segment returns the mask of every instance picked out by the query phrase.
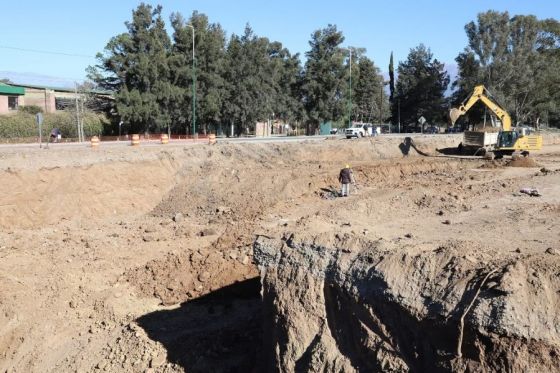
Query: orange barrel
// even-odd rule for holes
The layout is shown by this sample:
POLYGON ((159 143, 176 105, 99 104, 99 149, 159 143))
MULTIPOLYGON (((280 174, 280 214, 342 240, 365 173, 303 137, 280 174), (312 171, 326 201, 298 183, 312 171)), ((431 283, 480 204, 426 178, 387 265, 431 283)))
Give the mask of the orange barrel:
POLYGON ((99 137, 97 136, 93 136, 90 141, 91 141, 91 147, 95 149, 96 148, 99 146, 99 137))
POLYGON ((139 134, 133 134, 131 140, 131 146, 139 146, 140 144, 140 139, 139 134))
POLYGON ((168 144, 169 140, 169 138, 167 134, 161 134, 161 144, 168 144))
POLYGON ((208 137, 209 144, 212 145, 216 143, 216 135, 214 134, 209 134, 208 137))

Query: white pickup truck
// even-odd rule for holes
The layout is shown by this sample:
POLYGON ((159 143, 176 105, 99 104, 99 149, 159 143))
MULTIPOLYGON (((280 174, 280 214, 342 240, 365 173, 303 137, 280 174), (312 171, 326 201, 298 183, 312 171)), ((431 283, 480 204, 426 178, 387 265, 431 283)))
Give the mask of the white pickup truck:
POLYGON ((345 134, 347 139, 354 137, 358 138, 366 136, 371 136, 372 134, 370 128, 372 128, 365 125, 358 125, 360 126, 356 126, 349 128, 345 129, 345 134))

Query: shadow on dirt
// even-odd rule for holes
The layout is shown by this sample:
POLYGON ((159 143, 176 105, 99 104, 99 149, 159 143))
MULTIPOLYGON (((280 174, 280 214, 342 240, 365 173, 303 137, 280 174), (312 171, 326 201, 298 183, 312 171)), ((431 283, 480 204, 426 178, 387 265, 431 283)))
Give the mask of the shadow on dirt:
POLYGON ((412 141, 411 137, 405 137, 402 143, 399 144, 399 148, 404 157, 409 155, 412 143, 412 141))
POLYGON ((332 186, 328 188, 320 188, 320 192, 318 193, 322 199, 335 199, 341 196, 340 195, 338 191, 332 186))
POLYGON ((407 157, 410 153, 411 148, 412 149, 416 151, 419 154, 423 156, 429 156, 429 154, 419 149, 416 145, 411 137, 405 137, 402 143, 399 144, 399 148, 403 156, 407 157))
POLYGON ((449 148, 436 149, 436 150, 439 154, 448 155, 463 155, 463 153, 460 148, 456 147, 447 147, 449 148))
POLYGON ((258 371, 258 358, 262 342, 262 305, 260 297, 260 281, 258 277, 224 287, 199 298, 182 303, 177 309, 158 311, 143 316, 136 320, 152 340, 159 342, 167 349, 168 360, 182 366, 188 372, 247 372, 258 371))

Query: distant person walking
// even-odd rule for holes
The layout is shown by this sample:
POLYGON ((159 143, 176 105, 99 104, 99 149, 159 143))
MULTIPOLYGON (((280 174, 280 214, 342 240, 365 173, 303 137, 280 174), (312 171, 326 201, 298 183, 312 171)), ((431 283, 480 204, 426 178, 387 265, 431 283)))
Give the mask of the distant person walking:
POLYGON ((339 181, 342 185, 341 192, 341 197, 345 197, 349 196, 350 192, 350 183, 355 184, 355 181, 352 170, 348 164, 340 171, 339 177, 339 181))

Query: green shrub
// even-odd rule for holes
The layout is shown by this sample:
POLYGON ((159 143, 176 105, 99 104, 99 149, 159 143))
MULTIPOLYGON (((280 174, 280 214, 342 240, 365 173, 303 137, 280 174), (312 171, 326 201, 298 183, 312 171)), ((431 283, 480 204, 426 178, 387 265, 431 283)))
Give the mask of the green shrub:
POLYGON ((18 111, 34 115, 38 114, 43 112, 43 109, 41 107, 34 105, 29 105, 27 106, 19 106, 18 111))
MULTIPOLYGON (((15 138, 38 137, 38 127, 35 120, 35 115, 27 112, 18 111, 18 113, 6 115, 0 115, 0 137, 5 138, 15 138)), ((76 114, 71 112, 61 112, 57 113, 43 114, 44 119, 42 127, 42 133, 43 137, 47 137, 53 128, 59 128, 63 138, 77 138, 78 134, 76 122, 76 114)), ((104 126, 109 126, 109 121, 104 115, 90 112, 87 112, 80 117, 83 121, 84 132, 86 137, 102 134, 104 126)))

